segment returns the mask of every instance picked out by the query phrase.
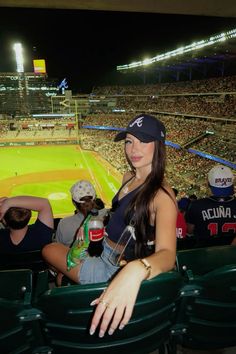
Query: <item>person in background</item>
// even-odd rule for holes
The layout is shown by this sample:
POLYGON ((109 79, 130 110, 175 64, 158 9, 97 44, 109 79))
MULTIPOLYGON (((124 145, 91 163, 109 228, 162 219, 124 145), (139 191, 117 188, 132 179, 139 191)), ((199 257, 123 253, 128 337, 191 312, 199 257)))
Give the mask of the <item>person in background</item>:
POLYGON ((48 200, 44 198, 29 196, 19 196, 7 198, 5 197, 0 198, 0 219, 6 229, 0 229, 0 253, 18 253, 42 249, 44 246, 52 241, 53 229, 53 218, 51 206, 48 200), (34 211, 38 212, 37 218, 34 224, 28 225, 32 215, 31 211, 34 211))
POLYGON ((200 198, 192 202, 186 212, 185 216, 187 223, 187 234, 196 238, 196 246, 205 246, 225 244, 230 244, 236 236, 236 200, 233 194, 234 190, 233 182, 234 178, 232 171, 229 167, 222 165, 217 165, 211 169, 208 174, 208 183, 211 193, 211 195, 205 198, 200 198))
POLYGON ((96 198, 95 201, 95 207, 98 211, 99 215, 103 220, 104 225, 106 226, 109 220, 110 216, 110 209, 107 209, 105 206, 105 204, 101 198, 96 198))
POLYGON ((122 186, 113 199, 112 204, 113 213, 106 227, 107 235, 104 239, 102 256, 98 257, 87 257, 81 260, 78 265, 68 271, 66 265, 66 260, 68 248, 60 244, 47 245, 43 250, 43 255, 48 263, 77 283, 88 284, 109 281, 107 289, 96 299, 92 301, 91 306, 97 306, 91 322, 90 332, 92 336, 98 326, 99 330, 99 337, 103 337, 106 331, 112 335, 117 328, 122 329, 128 322, 131 316, 138 292, 143 280, 153 278, 161 273, 174 269, 176 253, 176 228, 177 208, 175 195, 165 178, 165 139, 166 131, 162 122, 150 115, 142 114, 131 120, 126 129, 116 135, 115 141, 124 140, 124 151, 131 169, 124 174, 122 186))
POLYGON ((105 205, 102 199, 97 197, 95 200, 95 205, 96 209, 101 210, 103 210, 105 207, 105 205))
POLYGON ((177 197, 179 193, 178 189, 177 189, 174 187, 172 187, 172 189, 175 195, 175 196, 177 200, 177 197))
MULTIPOLYGON (((185 199, 188 199, 183 197, 178 202, 178 211, 176 225, 176 235, 177 239, 182 239, 186 237, 187 230, 187 226, 184 215, 185 211, 186 204, 185 203, 185 199)), ((177 189, 172 187, 172 189, 174 193, 176 198, 177 198, 178 194, 178 190, 177 189)), ((178 247, 178 244, 177 245, 178 247)))
POLYGON ((186 238, 187 230, 187 225, 185 219, 185 213, 188 207, 190 200, 189 202, 189 198, 185 197, 183 197, 177 202, 178 206, 178 214, 177 219, 176 234, 177 238, 183 239, 181 238, 186 238))
POLYGON ((189 197, 189 201, 191 202, 197 200, 198 198, 196 194, 191 194, 189 197))
POLYGON ((64 245, 69 247, 73 241, 76 232, 80 226, 84 219, 91 210, 91 209, 95 207, 95 202, 96 192, 93 186, 89 181, 85 180, 81 180, 73 184, 70 190, 72 202, 76 209, 74 215, 66 217, 60 220, 57 227, 55 241, 61 243, 64 245))

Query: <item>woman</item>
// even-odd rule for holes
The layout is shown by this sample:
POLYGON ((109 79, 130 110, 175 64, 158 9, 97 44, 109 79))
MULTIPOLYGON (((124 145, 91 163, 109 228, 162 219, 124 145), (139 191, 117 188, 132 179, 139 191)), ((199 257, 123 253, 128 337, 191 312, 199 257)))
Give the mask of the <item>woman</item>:
POLYGON ((106 229, 108 235, 104 240, 104 251, 100 258, 88 257, 77 266, 68 272, 66 268, 66 255, 69 249, 56 245, 49 245, 44 248, 43 255, 50 264, 76 282, 85 283, 99 282, 111 280, 107 289, 99 298, 94 300, 90 305, 97 305, 90 329, 91 336, 99 325, 99 336, 103 337, 107 329, 110 336, 117 328, 121 329, 129 322, 139 289, 143 280, 152 278, 163 272, 169 271, 174 267, 176 251, 176 223, 177 211, 175 197, 171 188, 164 179, 165 165, 165 126, 154 117, 147 115, 139 115, 130 122, 126 129, 116 136, 115 141, 125 140, 125 153, 132 170, 124 175, 122 186, 113 200, 113 214, 106 229))

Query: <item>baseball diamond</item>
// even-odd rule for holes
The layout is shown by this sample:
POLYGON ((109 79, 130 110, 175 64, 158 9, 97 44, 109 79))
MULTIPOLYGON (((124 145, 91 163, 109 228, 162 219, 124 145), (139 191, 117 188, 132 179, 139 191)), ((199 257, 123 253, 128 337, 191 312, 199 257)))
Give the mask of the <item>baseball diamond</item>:
POLYGON ((72 184, 81 179, 88 179, 94 184, 96 191, 98 197, 102 199, 107 207, 110 207, 111 200, 121 183, 121 176, 114 167, 104 160, 94 152, 83 150, 77 145, 61 146, 4 147, 0 149, 0 157, 2 162, 0 169, 1 173, 0 182, 0 195, 5 196, 28 195, 39 196, 44 197, 49 199, 53 209, 54 217, 63 217, 69 214, 73 213, 74 208, 72 204, 69 190, 72 184))

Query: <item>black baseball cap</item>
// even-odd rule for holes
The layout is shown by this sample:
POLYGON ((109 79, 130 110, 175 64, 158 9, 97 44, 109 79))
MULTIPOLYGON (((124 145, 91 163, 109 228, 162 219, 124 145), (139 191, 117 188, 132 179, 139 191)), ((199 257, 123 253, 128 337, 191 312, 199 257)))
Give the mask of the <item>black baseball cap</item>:
POLYGON ((165 141, 166 131, 165 127, 163 123, 153 116, 144 114, 140 114, 131 120, 128 125, 126 129, 122 131, 117 134, 114 140, 116 142, 122 140, 126 138, 126 134, 128 133, 134 136, 140 140, 141 141, 147 143, 158 140, 159 141, 165 141))

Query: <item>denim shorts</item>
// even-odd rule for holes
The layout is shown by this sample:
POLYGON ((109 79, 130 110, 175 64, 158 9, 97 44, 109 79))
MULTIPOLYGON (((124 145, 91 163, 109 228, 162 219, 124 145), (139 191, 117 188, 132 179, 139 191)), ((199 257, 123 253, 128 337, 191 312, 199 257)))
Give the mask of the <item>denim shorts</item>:
POLYGON ((106 282, 111 279, 114 274, 121 268, 112 264, 109 260, 110 255, 115 251, 109 245, 104 237, 103 244, 103 251, 100 257, 92 257, 88 256, 83 262, 80 268, 80 271, 78 275, 80 284, 91 284, 95 283, 106 282))

